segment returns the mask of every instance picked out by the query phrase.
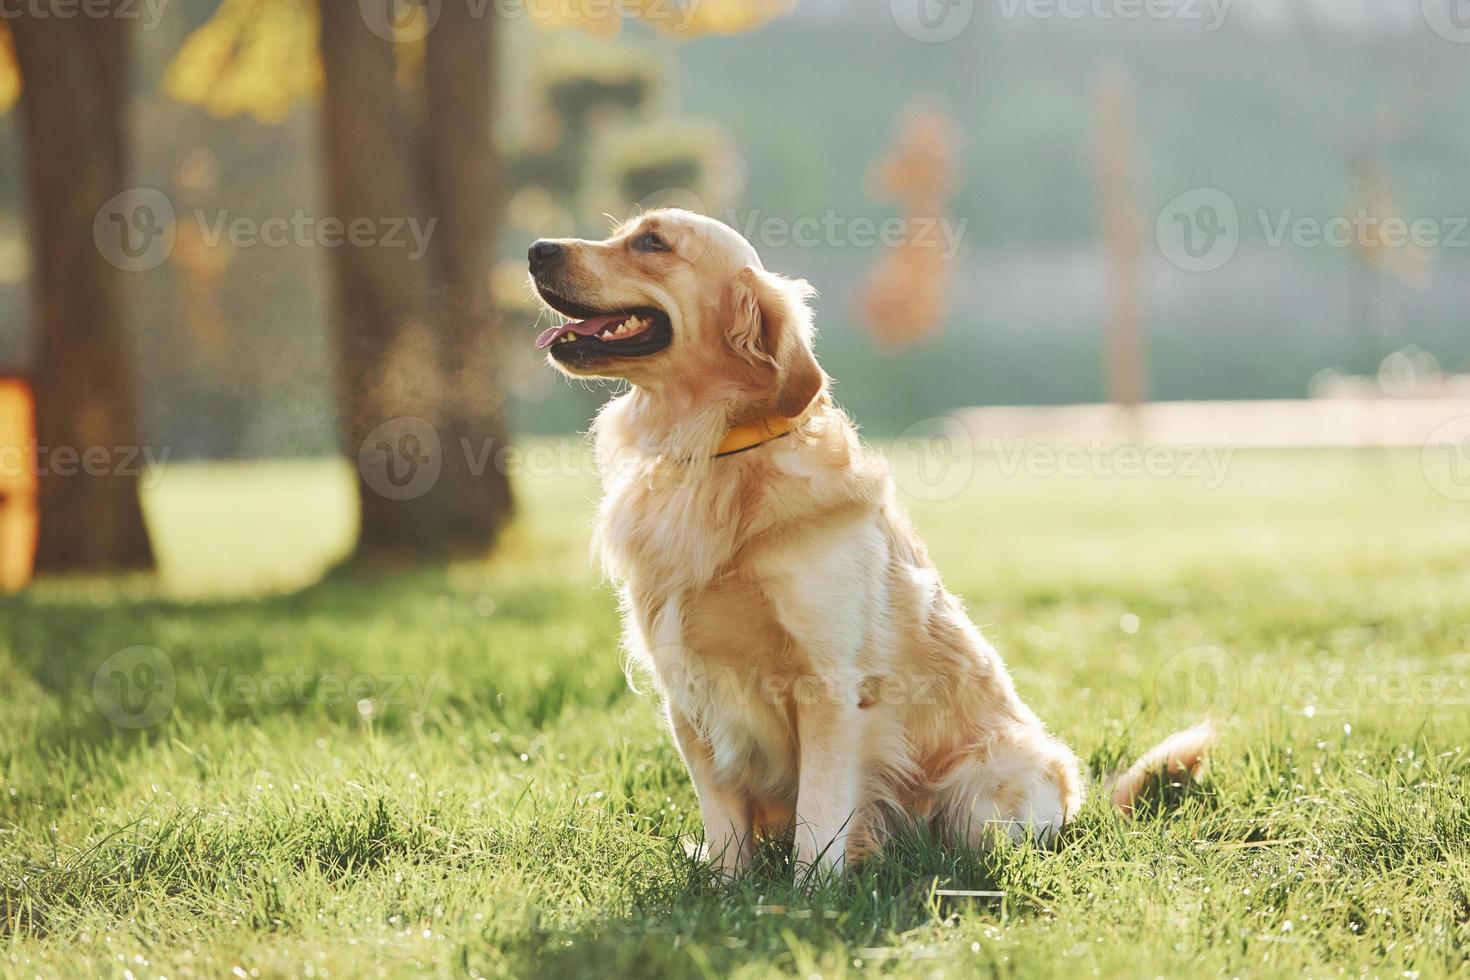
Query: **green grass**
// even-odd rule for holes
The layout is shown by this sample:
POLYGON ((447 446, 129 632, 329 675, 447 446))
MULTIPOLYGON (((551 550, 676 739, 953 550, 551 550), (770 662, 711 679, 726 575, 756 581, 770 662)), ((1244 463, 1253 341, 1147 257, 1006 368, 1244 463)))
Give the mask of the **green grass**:
POLYGON ((799 890, 775 853, 744 879, 725 884, 684 858, 680 839, 700 831, 693 792, 650 700, 627 691, 621 672, 614 601, 585 558, 594 486, 586 475, 521 479, 523 518, 494 561, 381 578, 338 576, 301 588, 340 552, 351 532, 350 482, 338 464, 170 467, 148 498, 165 572, 158 580, 52 581, 0 602, 0 974, 169 976, 410 974, 707 976, 1304 974, 1445 975, 1464 967, 1470 941, 1470 505, 1436 494, 1418 454, 1238 453, 1217 490, 1189 476, 1147 479, 1010 476, 986 456, 956 497, 913 505, 939 566, 1007 657, 1024 695, 1098 773, 1207 711, 1225 730, 1209 784, 1129 823, 1092 800, 1058 851, 953 852, 916 838, 839 883, 799 890), (167 711, 149 728, 122 728, 104 660, 129 676, 144 661, 167 711), (1000 892, 1002 897, 944 896, 954 888, 1000 892))

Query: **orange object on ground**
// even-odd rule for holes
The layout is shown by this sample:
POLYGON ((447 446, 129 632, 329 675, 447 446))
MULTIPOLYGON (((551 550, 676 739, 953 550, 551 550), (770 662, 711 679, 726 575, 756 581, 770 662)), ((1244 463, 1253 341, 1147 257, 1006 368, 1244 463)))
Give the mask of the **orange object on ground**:
POLYGON ((30 385, 23 379, 0 377, 0 591, 15 591, 28 584, 33 573, 38 527, 38 481, 34 464, 35 436, 34 398, 30 385))

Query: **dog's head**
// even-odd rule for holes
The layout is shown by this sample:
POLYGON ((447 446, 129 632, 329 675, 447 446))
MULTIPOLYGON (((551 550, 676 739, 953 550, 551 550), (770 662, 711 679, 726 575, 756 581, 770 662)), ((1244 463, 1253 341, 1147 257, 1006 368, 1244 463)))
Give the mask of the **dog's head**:
POLYGON ((570 375, 621 378, 652 392, 675 390, 725 402, 736 420, 774 415, 797 417, 826 385, 811 349, 810 286, 765 272, 753 247, 727 225, 685 210, 663 209, 644 214, 601 242, 577 239, 539 240, 529 250, 531 280, 544 303, 571 320, 544 331, 536 341, 556 367, 570 375))

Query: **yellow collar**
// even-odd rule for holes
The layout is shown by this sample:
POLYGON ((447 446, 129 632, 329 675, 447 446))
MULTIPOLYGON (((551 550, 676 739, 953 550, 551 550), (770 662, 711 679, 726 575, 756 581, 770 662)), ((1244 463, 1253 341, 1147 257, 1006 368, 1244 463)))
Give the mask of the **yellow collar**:
POLYGON ((788 434, 795 426, 794 420, 779 416, 772 416, 757 422, 732 426, 717 448, 715 458, 727 456, 743 452, 788 434))

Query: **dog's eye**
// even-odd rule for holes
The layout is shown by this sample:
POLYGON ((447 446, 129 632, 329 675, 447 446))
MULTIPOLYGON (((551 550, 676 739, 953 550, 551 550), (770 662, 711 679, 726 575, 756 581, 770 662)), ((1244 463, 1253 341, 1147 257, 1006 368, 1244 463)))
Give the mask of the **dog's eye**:
POLYGON ((670 252, 672 247, 657 234, 650 231, 637 236, 631 243, 634 250, 642 252, 670 252))

